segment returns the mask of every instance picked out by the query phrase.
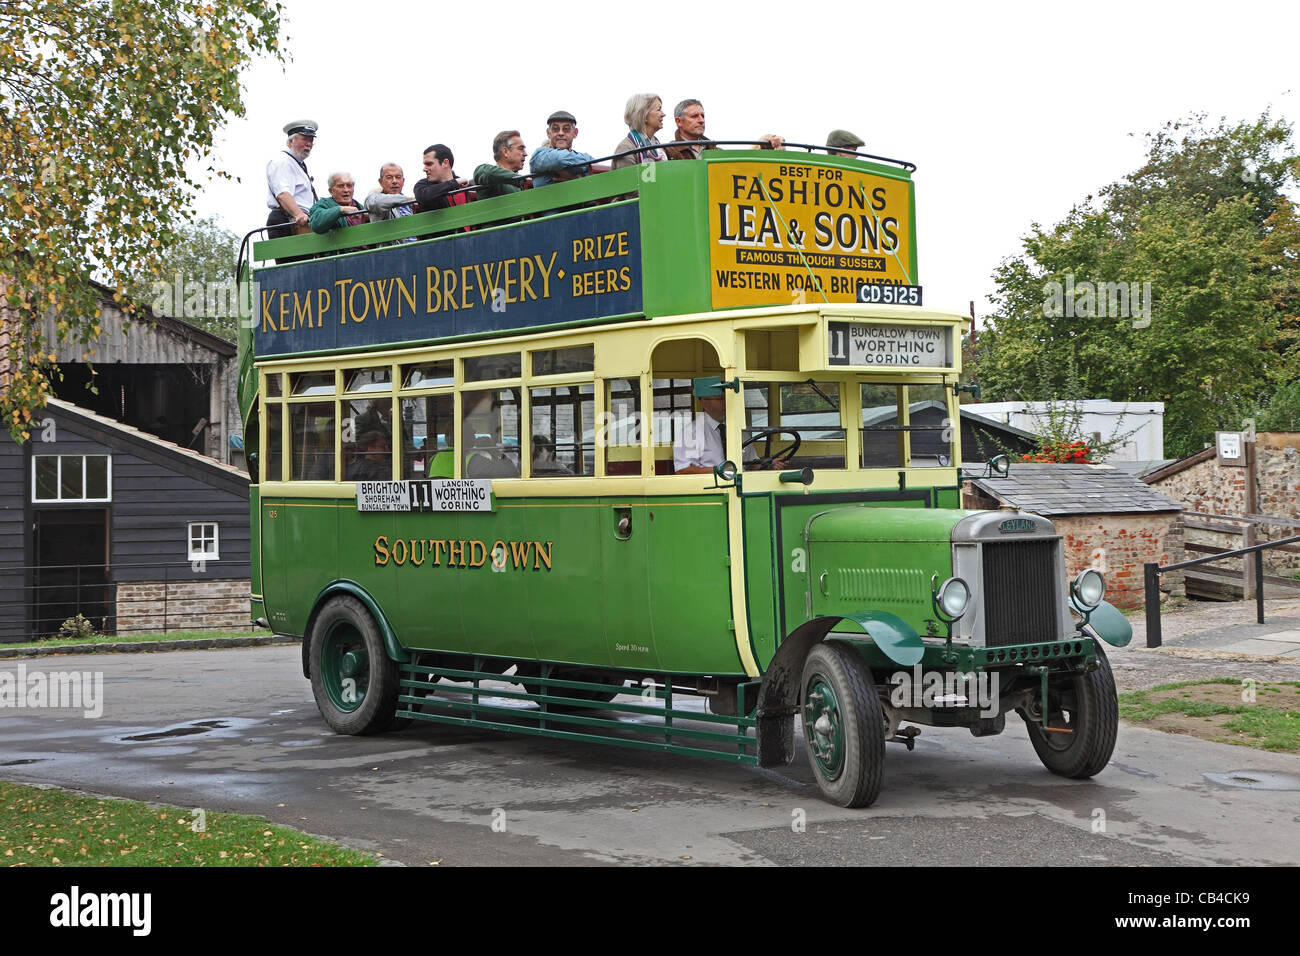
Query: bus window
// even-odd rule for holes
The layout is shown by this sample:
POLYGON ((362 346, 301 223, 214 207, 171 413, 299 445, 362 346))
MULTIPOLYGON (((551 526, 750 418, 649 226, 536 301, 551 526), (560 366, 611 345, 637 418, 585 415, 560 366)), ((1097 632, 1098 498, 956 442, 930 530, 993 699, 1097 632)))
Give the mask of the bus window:
POLYGON ((612 379, 606 382, 606 413, 602 427, 607 475, 641 475, 641 395, 639 379, 612 379))
POLYGON ((449 360, 407 365, 403 367, 403 388, 423 388, 441 386, 451 386, 454 382, 453 361, 449 360))
POLYGON ((594 386, 590 384, 530 389, 532 447, 530 473, 533 477, 550 477, 594 474, 594 443, 588 436, 594 435, 594 386))
POLYGON ((391 369, 387 367, 349 370, 345 372, 345 392, 362 392, 391 391, 391 369))
POLYGON ((742 433, 742 440, 750 443, 743 452, 745 467, 771 457, 787 457, 790 468, 841 469, 846 467, 846 430, 841 426, 839 388, 838 382, 768 382, 746 383, 744 393, 746 419, 742 433))
POLYGON ((594 347, 589 345, 575 347, 535 351, 531 353, 532 363, 532 376, 538 376, 590 372, 594 371, 594 347))
POLYGON ((521 362, 520 353, 512 353, 464 358, 464 381, 469 382, 517 378, 521 377, 521 362))
POLYGON ((392 479, 392 453, 391 398, 345 400, 343 404, 345 417, 343 421, 342 444, 344 467, 344 481, 386 481, 392 479))
POLYGON ((910 459, 909 464, 914 467, 937 467, 946 466, 954 460, 952 444, 957 432, 952 426, 948 413, 948 389, 942 384, 913 385, 906 386, 909 413, 910 459))
POLYGON ((451 393, 401 398, 402 441, 402 479, 453 478, 454 458, 452 443, 454 432, 454 399, 451 393))
POLYGON ((271 373, 266 376, 266 388, 264 393, 267 398, 278 398, 282 396, 282 376, 278 373, 271 373))
POLYGON ((295 396, 320 395, 332 395, 335 391, 335 375, 333 371, 327 372, 299 373, 291 375, 291 394, 295 396))
POLYGON ((897 386, 868 383, 861 383, 862 429, 862 468, 902 467, 903 458, 903 437, 906 433, 900 429, 899 410, 901 388, 897 386))
POLYGON ((506 478, 519 476, 519 394, 517 389, 493 389, 478 391, 468 391, 462 394, 463 411, 462 434, 465 451, 463 476, 469 478, 506 478))
POLYGON ((283 405, 277 402, 267 404, 265 412, 266 416, 266 430, 267 442, 265 452, 265 464, 264 481, 280 481, 282 476, 283 430, 282 415, 283 405))
POLYGON ((652 379, 653 401, 653 441, 656 446, 655 467, 657 474, 673 474, 672 449, 678 434, 694 421, 693 394, 692 378, 652 379))
POLYGON ((334 446, 335 424, 335 404, 331 402, 290 404, 291 454, 291 480, 335 481, 334 446))

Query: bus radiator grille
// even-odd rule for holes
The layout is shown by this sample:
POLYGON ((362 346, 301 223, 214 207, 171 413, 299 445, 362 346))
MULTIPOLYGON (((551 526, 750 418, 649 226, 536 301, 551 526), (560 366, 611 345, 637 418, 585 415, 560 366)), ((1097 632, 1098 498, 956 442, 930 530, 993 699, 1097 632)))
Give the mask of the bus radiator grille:
POLYGON ((1051 540, 1013 542, 985 542, 982 546, 985 629, 985 646, 999 646, 1028 644, 1052 639, 1058 632, 1056 583, 1054 579, 1055 557, 1055 542, 1051 540))

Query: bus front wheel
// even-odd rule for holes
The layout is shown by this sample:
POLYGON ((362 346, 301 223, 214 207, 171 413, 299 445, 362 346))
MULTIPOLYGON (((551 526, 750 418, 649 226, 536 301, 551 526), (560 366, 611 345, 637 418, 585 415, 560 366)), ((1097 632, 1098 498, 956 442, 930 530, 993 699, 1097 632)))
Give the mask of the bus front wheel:
POLYGON ((323 719, 336 733, 354 735, 374 734, 390 729, 397 723, 396 713, 400 682, 397 664, 388 657, 378 626, 363 604, 354 597, 339 596, 330 599, 317 614, 309 636, 311 681, 314 696, 323 719))
POLYGON ((869 807, 878 797, 882 779, 885 745, 883 714, 870 671, 857 653, 838 642, 816 644, 810 651, 804 665, 801 684, 801 716, 810 761, 819 786, 826 798, 840 807, 869 807))
POLYGON ((1073 676, 1066 685, 1051 688, 1048 721, 1050 730, 1044 731, 1038 722, 1021 710, 1033 746, 1043 765, 1053 773, 1067 778, 1084 779, 1096 775, 1108 764, 1116 743, 1118 719, 1117 690, 1107 657, 1097 641, 1096 652, 1098 666, 1094 671, 1073 676))

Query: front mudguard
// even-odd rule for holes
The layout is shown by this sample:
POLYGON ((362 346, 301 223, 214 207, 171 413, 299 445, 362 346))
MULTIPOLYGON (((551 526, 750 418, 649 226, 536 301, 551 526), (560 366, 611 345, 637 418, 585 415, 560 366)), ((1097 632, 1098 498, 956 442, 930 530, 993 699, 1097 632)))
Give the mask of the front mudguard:
POLYGON ((1125 647, 1131 642, 1133 633, 1129 620, 1117 608, 1103 600, 1089 615, 1072 596, 1071 605, 1081 616, 1085 616, 1087 621, 1082 630, 1116 647, 1125 647))

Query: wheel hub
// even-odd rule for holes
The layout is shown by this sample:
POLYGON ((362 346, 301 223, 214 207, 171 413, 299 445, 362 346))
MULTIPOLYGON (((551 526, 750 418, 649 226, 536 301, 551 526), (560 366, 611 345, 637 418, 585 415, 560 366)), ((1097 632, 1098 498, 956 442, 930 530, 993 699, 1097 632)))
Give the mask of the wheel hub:
POLYGON ((843 769, 845 744, 842 714, 832 689, 826 679, 819 675, 810 682, 803 707, 803 722, 811 756, 826 779, 835 780, 843 769))

